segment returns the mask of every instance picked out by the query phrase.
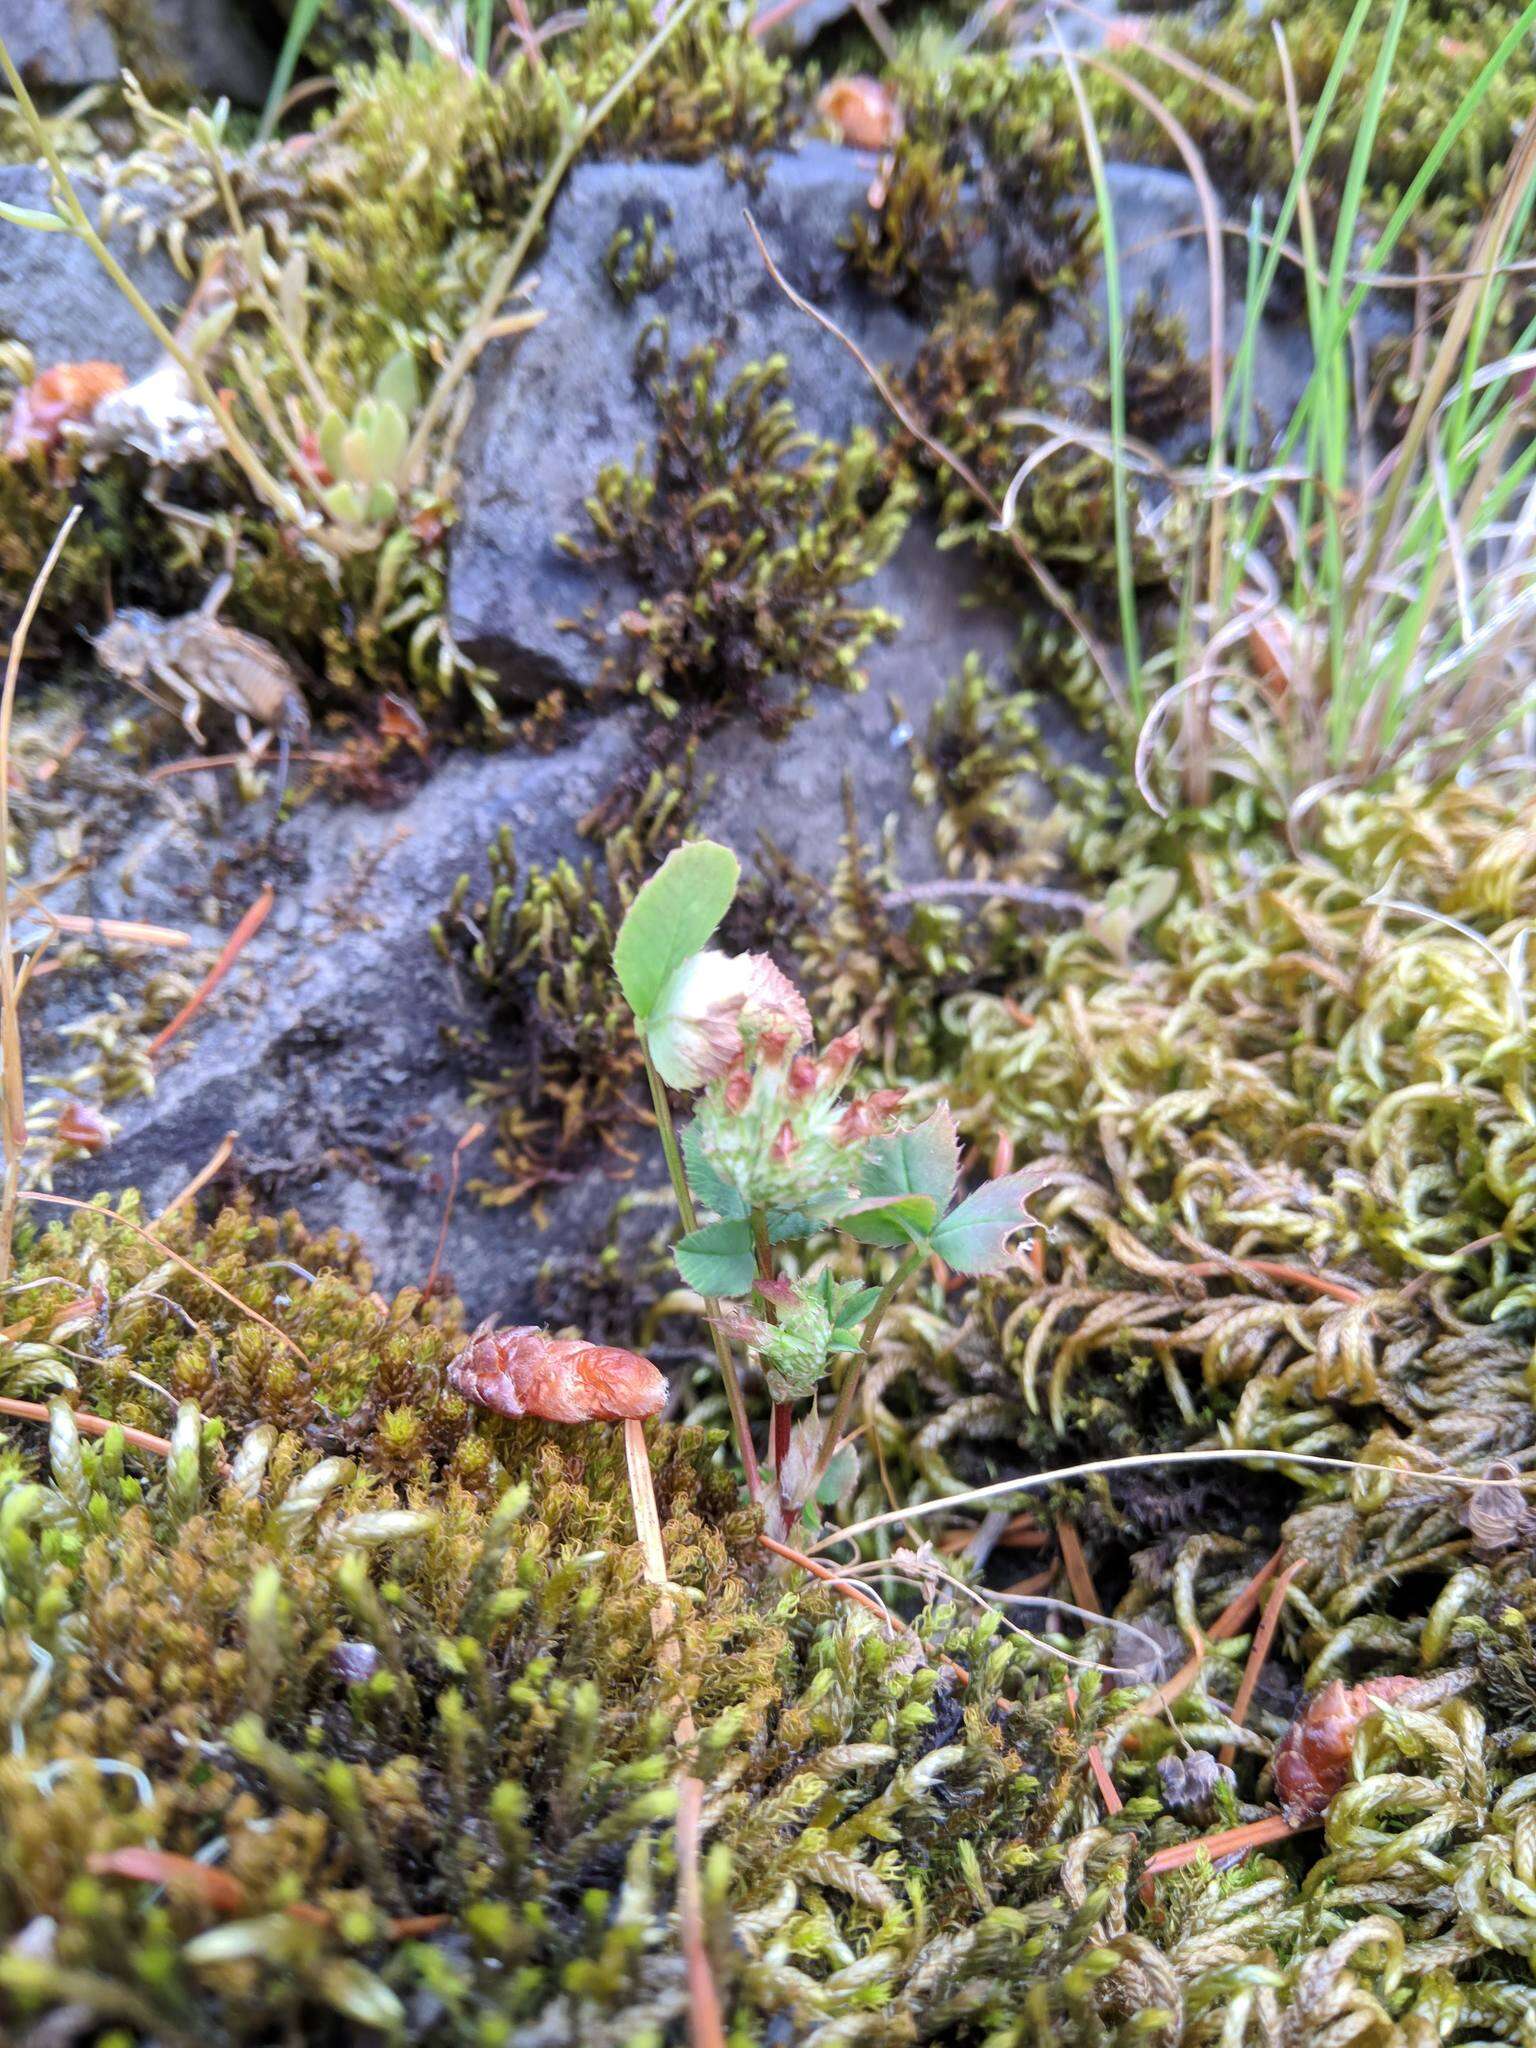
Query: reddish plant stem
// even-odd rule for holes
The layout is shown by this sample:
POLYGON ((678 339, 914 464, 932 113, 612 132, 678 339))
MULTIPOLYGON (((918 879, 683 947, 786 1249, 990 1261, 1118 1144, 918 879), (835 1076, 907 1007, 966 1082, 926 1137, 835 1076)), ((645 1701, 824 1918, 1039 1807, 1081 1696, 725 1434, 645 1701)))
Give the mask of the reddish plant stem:
MULTIPOLYGON (((706 1297, 706 1317, 720 1372, 749 1497, 754 1504, 761 1501, 762 1487, 746 1404, 732 1349, 718 1325, 719 1303, 706 1297)), ((669 1099, 642 1032, 640 1047, 658 1130, 684 1234, 697 1227, 697 1218, 673 1124, 669 1099)))
POLYGON ((271 885, 266 885, 256 900, 243 915, 208 974, 190 999, 165 1027, 150 1041, 148 1052, 151 1057, 158 1055, 200 1010, 228 973, 243 950, 265 922, 276 897, 271 885))
POLYGON ((477 1120, 470 1125, 455 1144, 450 1160, 449 1182, 433 1256, 422 1292, 428 1297, 432 1295, 437 1279, 457 1194, 463 1152, 485 1134, 486 1124, 477 1120))
MULTIPOLYGON (((1259 1626, 1254 1637, 1235 1699, 1231 1717, 1233 1726, 1243 1726, 1260 1675, 1270 1650, 1290 1583, 1300 1568, 1302 1560, 1298 1559, 1285 1568, 1274 1582, 1266 1599, 1259 1626)), ((1228 1743, 1219 1752, 1219 1762, 1231 1766, 1236 1752, 1234 1744, 1228 1743)))

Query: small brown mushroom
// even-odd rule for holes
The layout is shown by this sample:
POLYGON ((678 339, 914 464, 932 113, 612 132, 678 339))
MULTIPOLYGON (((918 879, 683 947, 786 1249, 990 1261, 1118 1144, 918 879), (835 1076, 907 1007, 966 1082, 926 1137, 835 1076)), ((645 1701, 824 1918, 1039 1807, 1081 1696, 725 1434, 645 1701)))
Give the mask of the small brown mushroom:
POLYGON ((648 1581, 663 1588, 668 1578, 649 1460, 643 1433, 643 1419, 660 1413, 667 1399, 667 1382, 651 1360, 620 1348, 555 1337, 535 1326, 512 1326, 497 1330, 484 1325, 446 1370, 449 1383, 467 1400, 505 1416, 558 1423, 621 1422, 635 1519, 648 1581))

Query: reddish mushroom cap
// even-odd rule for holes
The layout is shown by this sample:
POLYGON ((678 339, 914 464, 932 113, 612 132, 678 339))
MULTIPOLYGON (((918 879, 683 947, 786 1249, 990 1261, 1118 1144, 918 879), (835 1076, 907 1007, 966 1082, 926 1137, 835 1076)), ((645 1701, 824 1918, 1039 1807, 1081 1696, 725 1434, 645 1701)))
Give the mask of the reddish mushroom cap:
POLYGON ((565 1423, 636 1420, 658 1415, 667 1400, 667 1382, 654 1364, 643 1356, 618 1348, 553 1337, 538 1327, 513 1326, 479 1332, 447 1368, 449 1382, 465 1399, 505 1416, 565 1423))

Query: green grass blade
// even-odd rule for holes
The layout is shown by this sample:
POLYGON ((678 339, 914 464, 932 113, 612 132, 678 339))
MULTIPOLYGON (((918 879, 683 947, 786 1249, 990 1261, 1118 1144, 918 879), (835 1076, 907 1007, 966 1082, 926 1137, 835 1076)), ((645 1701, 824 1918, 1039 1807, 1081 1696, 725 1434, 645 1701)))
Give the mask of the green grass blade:
POLYGON ((1063 43, 1057 43, 1077 105, 1102 236, 1106 299, 1110 391, 1112 483, 1117 594, 1130 709, 1138 724, 1145 714, 1145 704, 1125 453, 1126 420, 1123 312, 1117 238, 1112 201, 1097 130, 1077 64, 1063 43))
POLYGON ((258 128, 258 140, 267 140, 273 131, 283 102, 290 88, 299 58, 323 10, 325 0, 297 0, 295 5, 275 68, 258 128))
POLYGON ((472 52, 475 65, 482 72, 488 72, 491 52, 494 0, 474 0, 473 20, 472 52))

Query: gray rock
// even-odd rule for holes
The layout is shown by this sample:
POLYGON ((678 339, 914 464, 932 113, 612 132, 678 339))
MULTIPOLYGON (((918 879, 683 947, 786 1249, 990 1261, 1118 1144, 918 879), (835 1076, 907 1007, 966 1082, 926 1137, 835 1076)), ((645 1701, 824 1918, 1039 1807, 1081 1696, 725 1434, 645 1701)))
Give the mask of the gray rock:
POLYGON ((786 50, 799 51, 810 45, 820 33, 852 12, 852 0, 790 0, 786 12, 786 0, 761 0, 755 11, 759 32, 764 34, 768 49, 777 54, 786 50), (763 22, 771 17, 765 30, 763 22))
POLYGON ((124 35, 107 7, 88 0, 0 0, 0 33, 29 86, 65 92, 116 79, 124 65, 141 67, 151 77, 172 73, 181 76, 196 92, 211 98, 223 95, 243 104, 260 104, 271 75, 273 58, 240 0, 131 0, 142 18, 137 34, 124 35))
POLYGON ((71 0, 4 0, 0 7, 0 34, 28 86, 67 89, 116 77, 118 65, 116 40, 103 15, 71 0))
MULTIPOLYGON (((160 350, 145 324, 84 244, 65 234, 47 233, 0 219, 0 333, 23 341, 32 352, 39 371, 59 362, 98 359, 117 361, 133 377, 150 368, 160 350)), ((110 235, 108 244, 153 309, 174 319, 188 289, 161 247, 141 255, 134 234, 125 227, 110 235)), ((49 174, 39 165, 0 165, 0 201, 38 211, 51 211, 49 174)), ((99 212, 99 195, 87 181, 80 181, 76 188, 94 220, 99 212)), ((164 204, 163 197, 152 188, 135 189, 130 195, 150 210, 164 204)))
MULTIPOLYGON (((468 1082, 487 1060, 457 1053, 444 1034, 479 1021, 477 1000, 456 990, 428 935, 460 871, 480 866, 491 834, 510 820, 528 864, 579 850, 574 821, 610 786, 630 757, 634 725, 620 718, 601 723, 560 751, 530 758, 461 754, 449 760, 398 810, 311 801, 284 824, 266 852, 238 849, 209 829, 183 785, 139 821, 70 906, 103 915, 173 917, 201 945, 215 948, 269 875, 277 903, 215 1001, 160 1063, 155 1093, 113 1106, 124 1127, 113 1147, 69 1176, 68 1187, 140 1187, 152 1209, 164 1203, 230 1131, 238 1132, 237 1171, 277 1205, 295 1204, 311 1225, 338 1224, 358 1234, 389 1286, 421 1281, 430 1269, 442 1208, 441 1172, 468 1120, 468 1082), (208 896, 219 885, 225 902, 210 911, 208 896)), ((476 1310, 532 1306, 538 1270, 552 1253, 598 1244, 619 1190, 599 1172, 553 1194, 548 1232, 540 1233, 526 1214, 458 1202, 446 1265, 476 1310)), ((265 818, 235 812, 234 833, 259 834, 265 818)))
POLYGON ((481 361, 474 411, 461 450, 460 520, 454 532, 449 579, 449 620, 460 645, 530 695, 556 684, 585 691, 597 681, 602 656, 585 635, 558 628, 594 604, 605 621, 632 603, 633 591, 572 561, 553 545, 557 532, 589 533, 583 502, 603 465, 630 460, 655 437, 655 409, 634 378, 635 343, 651 318, 667 320, 674 361, 703 342, 721 341, 726 372, 781 351, 790 359, 790 393, 804 428, 838 438, 882 409, 845 350, 790 305, 766 273, 743 216, 748 205, 790 280, 847 327, 876 360, 910 361, 921 332, 897 310, 854 289, 837 243, 869 183, 869 167, 846 150, 815 144, 767 161, 760 192, 729 182, 719 165, 594 164, 574 171, 555 210, 539 275, 544 324, 520 341, 495 345, 481 361), (617 229, 639 231, 648 214, 657 222, 657 245, 676 252, 671 277, 625 306, 608 280, 603 263, 617 229))
MULTIPOLYGON (((1127 317, 1140 299, 1184 322, 1189 360, 1204 363, 1211 344, 1210 269, 1201 203, 1193 181, 1182 171, 1113 162, 1106 167, 1119 251, 1122 301, 1127 317)), ((1260 316, 1254 348, 1253 396, 1258 433, 1273 433, 1287 424, 1311 376, 1313 357, 1305 313, 1293 272, 1283 265, 1274 289, 1260 316)), ((1106 300, 1101 262, 1091 277, 1084 301, 1066 300, 1055 308, 1048 343, 1063 394, 1068 400, 1085 375, 1102 389, 1106 300)), ((1224 328, 1229 363, 1242 340, 1245 322, 1245 244, 1229 235, 1223 239, 1224 328)), ((1393 332, 1406 332, 1407 315, 1389 305, 1390 293, 1368 298, 1359 317, 1367 351, 1393 332)), ((1205 416, 1161 445, 1166 457, 1183 457, 1191 443, 1209 438, 1205 416)))

